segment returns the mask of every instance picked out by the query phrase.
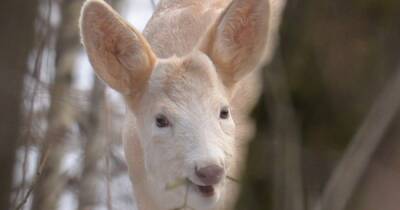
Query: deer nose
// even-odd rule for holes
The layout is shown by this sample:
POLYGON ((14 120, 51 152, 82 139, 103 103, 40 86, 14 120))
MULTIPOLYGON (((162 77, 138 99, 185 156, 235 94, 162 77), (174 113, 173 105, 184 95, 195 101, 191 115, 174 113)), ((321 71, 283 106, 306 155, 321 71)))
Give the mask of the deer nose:
POLYGON ((196 166, 195 173, 196 175, 199 179, 202 182, 206 185, 214 185, 220 182, 222 178, 224 173, 224 169, 221 167, 217 165, 212 165, 204 167, 203 167, 199 169, 196 166))

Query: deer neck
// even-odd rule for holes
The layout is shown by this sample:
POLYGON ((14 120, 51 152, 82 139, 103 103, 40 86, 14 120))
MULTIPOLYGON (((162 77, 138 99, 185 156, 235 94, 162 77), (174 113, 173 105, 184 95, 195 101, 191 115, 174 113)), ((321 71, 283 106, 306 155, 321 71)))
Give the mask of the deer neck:
POLYGON ((149 192, 147 184, 146 175, 142 145, 141 145, 139 137, 137 133, 136 122, 135 118, 132 113, 128 113, 125 123, 123 134, 124 147, 125 155, 127 160, 129 173, 132 184, 133 192, 135 196, 136 203, 139 210, 157 210, 161 209, 154 203, 156 203, 149 192))

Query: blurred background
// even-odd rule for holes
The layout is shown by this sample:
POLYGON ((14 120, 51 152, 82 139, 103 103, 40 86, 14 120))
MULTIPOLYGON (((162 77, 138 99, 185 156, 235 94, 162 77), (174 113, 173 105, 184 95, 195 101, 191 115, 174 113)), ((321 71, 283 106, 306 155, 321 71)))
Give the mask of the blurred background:
MULTIPOLYGON (((20 136, 16 146, 14 171, 12 180, 11 209, 61 210, 84 209, 135 209, 121 141, 121 132, 125 107, 119 95, 96 78, 80 41, 78 22, 83 0, 38 0, 30 6, 23 0, 20 4, 10 3, 18 13, 20 6, 36 14, 24 23, 16 19, 6 19, 21 28, 13 33, 22 33, 23 27, 31 27, 31 47, 25 58, 27 64, 24 68, 21 105, 22 105, 20 136)), ((154 9, 156 3, 149 0, 111 0, 107 2, 117 10, 134 26, 142 30, 154 9)), ((24 63, 23 57, 18 62, 24 63)), ((28 46, 18 46, 24 49, 28 46)), ((10 39, 9 44, 15 41, 10 39)))
MULTIPOLYGON (((272 40, 276 48, 263 69, 264 91, 253 115, 257 125, 257 132, 251 144, 246 173, 243 179, 243 190, 236 209, 313 210, 399 210, 400 203, 400 1, 396 0, 275 0, 285 6, 280 29, 272 40)), ((83 0, 3 0, 0 7, 0 22, 2 26, 0 36, 0 145, 1 171, 0 209, 31 210, 113 210, 136 209, 121 143, 121 131, 125 107, 120 97, 95 77, 80 42, 78 20, 83 0)), ((142 31, 156 6, 158 0, 108 0, 110 4, 138 29, 142 31)), ((280 22, 278 14, 275 21, 280 22)))

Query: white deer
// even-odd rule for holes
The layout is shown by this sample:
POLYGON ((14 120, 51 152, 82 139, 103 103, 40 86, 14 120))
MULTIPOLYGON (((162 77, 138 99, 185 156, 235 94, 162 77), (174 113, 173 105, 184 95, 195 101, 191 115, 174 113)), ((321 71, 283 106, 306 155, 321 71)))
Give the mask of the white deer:
POLYGON ((247 115, 257 99, 260 85, 258 75, 255 70, 260 64, 265 54, 270 14, 269 7, 269 0, 187 0, 161 0, 145 29, 143 34, 127 23, 109 6, 101 0, 89 0, 83 6, 80 23, 82 39, 92 65, 100 78, 123 96, 127 106, 126 120, 123 134, 125 151, 134 192, 139 210, 168 210, 184 208, 197 210, 228 209, 236 195, 236 183, 229 180, 229 176, 236 177, 246 147, 245 139, 251 135, 252 131, 247 115))

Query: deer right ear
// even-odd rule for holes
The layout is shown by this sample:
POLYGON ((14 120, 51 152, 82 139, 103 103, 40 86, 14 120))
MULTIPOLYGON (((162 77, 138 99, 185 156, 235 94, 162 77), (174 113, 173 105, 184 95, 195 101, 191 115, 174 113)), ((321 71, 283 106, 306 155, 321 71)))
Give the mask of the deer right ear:
POLYGON ((225 86, 232 89, 236 83, 242 79, 257 67, 260 62, 265 51, 268 33, 268 24, 270 16, 269 7, 269 0, 232 0, 232 2, 220 16, 206 34, 200 42, 198 48, 203 52, 209 56, 217 68, 217 71, 225 86))
POLYGON ((80 23, 81 37, 91 63, 99 77, 112 88, 125 95, 129 94, 138 94, 147 82, 156 61, 156 57, 152 51, 147 41, 137 30, 132 27, 108 5, 103 0, 89 0, 84 5, 82 9, 80 23))

